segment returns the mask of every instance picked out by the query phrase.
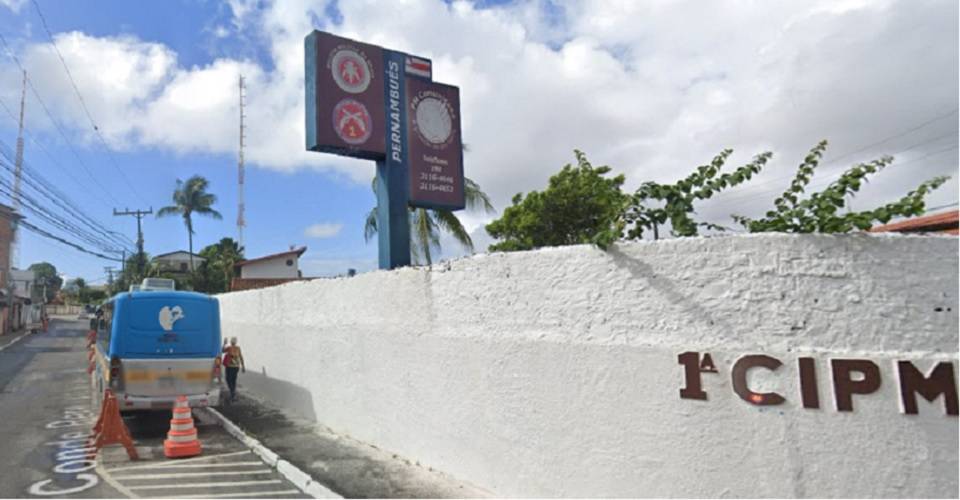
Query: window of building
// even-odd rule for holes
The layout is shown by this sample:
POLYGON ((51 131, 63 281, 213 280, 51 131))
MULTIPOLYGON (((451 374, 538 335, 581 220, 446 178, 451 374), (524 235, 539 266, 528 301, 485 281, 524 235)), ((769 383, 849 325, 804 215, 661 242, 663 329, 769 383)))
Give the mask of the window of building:
POLYGON ((185 272, 188 271, 188 264, 186 263, 180 263, 180 270, 181 272, 185 272))
POLYGON ((287 261, 286 259, 286 265, 289 266, 293 266, 293 261, 292 259, 288 259, 287 261))

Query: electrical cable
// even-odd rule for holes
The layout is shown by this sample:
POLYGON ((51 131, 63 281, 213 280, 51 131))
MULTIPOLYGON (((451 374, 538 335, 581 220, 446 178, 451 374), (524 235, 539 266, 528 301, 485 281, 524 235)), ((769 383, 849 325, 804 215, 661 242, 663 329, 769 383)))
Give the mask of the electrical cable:
POLYGON ((77 84, 66 62, 55 41, 44 16, 37 1, 33 0, 33 4, 41 21, 42 26, 62 65, 84 112, 113 166, 119 174, 120 178, 124 181, 134 194, 138 198, 145 204, 147 204, 146 200, 139 193, 133 183, 131 183, 117 163, 98 126, 94 120, 79 89, 77 84))
MULTIPOLYGON (((83 161, 75 147, 68 137, 60 123, 56 120, 37 90, 31 78, 27 76, 26 81, 33 94, 52 123, 59 134, 64 140, 68 147, 76 158, 79 164, 90 178, 94 184, 98 186, 109 198, 119 205, 119 201, 101 184, 97 180, 83 161)), ((17 65, 25 73, 25 69, 8 44, 5 38, 0 33, 0 42, 5 48, 9 56, 17 65)))

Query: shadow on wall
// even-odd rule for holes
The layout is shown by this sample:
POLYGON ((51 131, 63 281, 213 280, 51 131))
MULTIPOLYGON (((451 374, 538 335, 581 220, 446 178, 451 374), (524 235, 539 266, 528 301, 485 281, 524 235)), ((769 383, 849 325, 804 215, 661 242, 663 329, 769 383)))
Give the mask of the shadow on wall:
POLYGON ((627 271, 635 279, 645 283, 653 289, 661 293, 685 315, 691 318, 696 318, 695 322, 700 324, 700 332, 731 332, 736 331, 732 325, 719 318, 695 300, 681 292, 669 276, 657 273, 651 265, 627 254, 613 244, 607 251, 616 266, 627 271))
POLYGON ((277 407, 292 411, 298 416, 314 421, 317 417, 314 410, 313 398, 309 390, 289 382, 272 378, 263 373, 259 373, 249 370, 238 377, 239 392, 247 391, 277 407))

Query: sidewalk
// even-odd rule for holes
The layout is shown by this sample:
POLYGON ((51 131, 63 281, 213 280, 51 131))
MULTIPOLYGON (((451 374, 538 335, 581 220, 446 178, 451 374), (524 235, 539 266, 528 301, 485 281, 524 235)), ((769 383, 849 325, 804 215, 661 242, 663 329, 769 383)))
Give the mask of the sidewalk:
POLYGON ((268 403, 243 391, 241 386, 237 401, 222 405, 218 411, 284 459, 295 465, 331 490, 347 498, 467 498, 490 497, 491 493, 373 446, 333 432, 324 426, 273 407, 268 403))

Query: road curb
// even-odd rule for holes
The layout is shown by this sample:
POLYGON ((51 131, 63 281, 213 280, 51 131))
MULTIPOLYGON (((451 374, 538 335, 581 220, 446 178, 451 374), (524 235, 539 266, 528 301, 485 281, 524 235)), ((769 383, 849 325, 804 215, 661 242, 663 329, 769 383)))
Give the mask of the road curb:
POLYGON ((1 346, 0 347, 0 351, 2 351, 7 348, 13 345, 21 340, 25 337, 31 334, 30 330, 25 332, 21 334, 9 342, 1 346))
POLYGON ((279 474, 292 483, 303 492, 315 498, 343 498, 342 496, 330 490, 314 479, 308 474, 289 462, 279 457, 279 455, 268 448, 258 440, 248 435, 237 425, 215 409, 207 407, 194 410, 206 412, 212 417, 231 435, 240 441, 263 460, 267 464, 276 470, 279 474))

